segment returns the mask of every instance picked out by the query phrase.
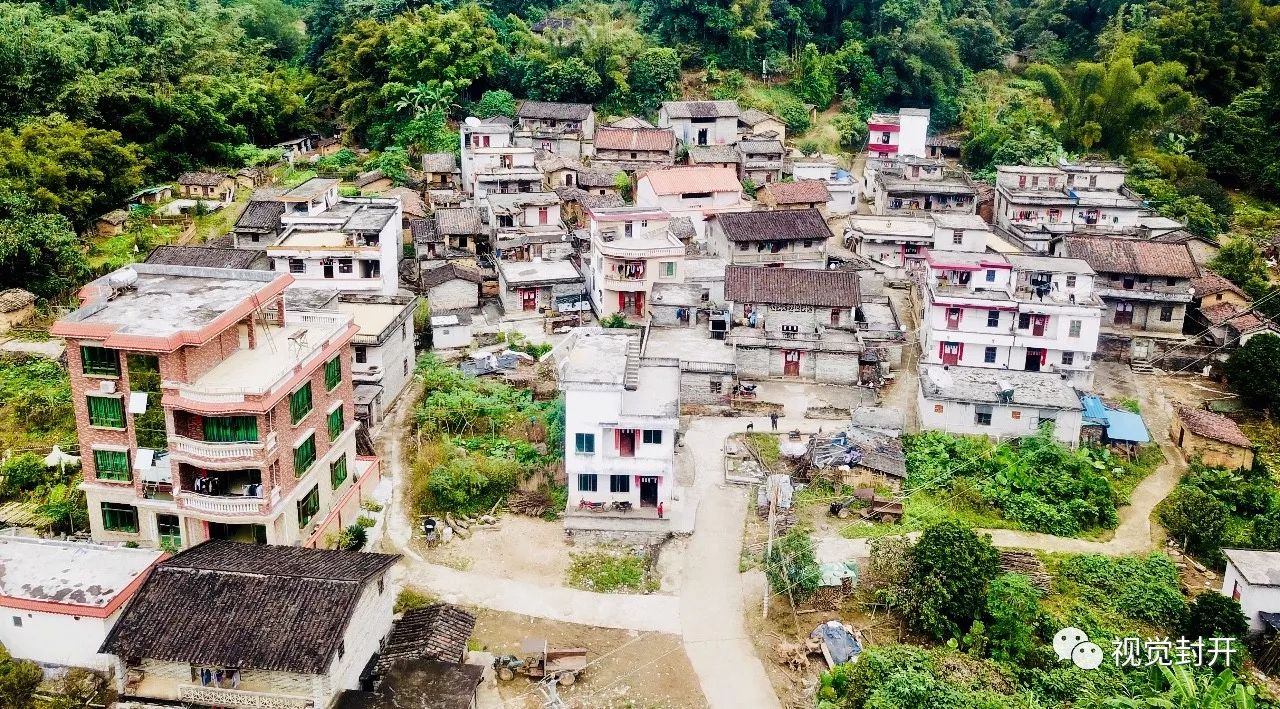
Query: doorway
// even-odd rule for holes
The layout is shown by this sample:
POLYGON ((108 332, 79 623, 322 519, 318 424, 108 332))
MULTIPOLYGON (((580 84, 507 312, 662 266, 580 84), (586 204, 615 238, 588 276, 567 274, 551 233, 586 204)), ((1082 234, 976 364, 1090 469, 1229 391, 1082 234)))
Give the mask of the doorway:
POLYGON ((797 350, 784 350, 783 354, 784 361, 783 376, 799 376, 800 370, 800 352, 797 350))
POLYGON ((654 476, 652 477, 640 477, 640 503, 642 507, 656 507, 658 503, 658 493, 659 477, 654 476))
POLYGON ((619 457, 625 457, 630 458, 635 456, 635 443, 636 429, 617 429, 615 434, 619 457))
POLYGON ((697 130, 697 144, 700 146, 704 146, 708 144, 709 132, 707 128, 702 128, 697 130))
POLYGON ((1036 315, 1032 317, 1032 334, 1035 336, 1043 336, 1045 332, 1048 316, 1040 315, 1036 315))
POLYGON ((1041 365, 1044 358, 1045 350, 1040 348, 1029 348, 1026 350, 1025 371, 1037 372, 1040 371, 1041 365))
POLYGON ((323 263, 323 277, 327 279, 334 278, 335 273, 334 268, 334 262, 330 259, 326 259, 323 263))
POLYGON ((1113 323, 1118 326, 1127 326, 1131 325, 1133 321, 1134 307, 1133 303, 1129 302, 1117 302, 1115 308, 1115 313, 1113 323))
POLYGON ((962 343, 944 342, 942 348, 941 358, 944 365, 958 365, 962 351, 962 343))
POLYGON ((532 311, 537 309, 537 289, 520 289, 519 294, 522 310, 527 311, 532 311))

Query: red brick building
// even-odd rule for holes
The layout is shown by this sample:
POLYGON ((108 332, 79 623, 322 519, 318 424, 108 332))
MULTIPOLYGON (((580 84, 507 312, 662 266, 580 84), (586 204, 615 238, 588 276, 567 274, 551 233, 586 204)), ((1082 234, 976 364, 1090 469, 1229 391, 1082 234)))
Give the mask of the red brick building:
POLYGON ((361 489, 377 482, 377 459, 356 457, 351 340, 358 330, 346 313, 287 311, 282 293, 294 279, 286 274, 259 271, 136 264, 92 282, 81 291, 82 306, 58 322, 51 332, 65 338, 93 539, 182 548, 211 538, 313 546, 358 516, 361 489))

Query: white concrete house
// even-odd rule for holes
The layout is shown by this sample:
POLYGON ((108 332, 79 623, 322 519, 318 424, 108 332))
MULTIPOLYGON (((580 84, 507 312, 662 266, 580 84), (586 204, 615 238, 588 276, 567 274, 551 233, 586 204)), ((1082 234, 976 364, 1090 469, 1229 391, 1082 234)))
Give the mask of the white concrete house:
POLYGON ((907 267, 911 262, 923 259, 928 249, 934 246, 935 223, 928 216, 884 216, 856 215, 848 217, 848 229, 845 236, 845 244, 858 255, 885 269, 888 275, 900 278, 905 277, 907 267))
POLYGON ((902 108, 897 114, 879 113, 872 114, 868 120, 868 137, 867 152, 871 155, 893 155, 925 157, 930 111, 926 109, 902 108))
POLYGON ((741 111, 736 101, 670 101, 662 103, 658 116, 658 128, 672 128, 678 140, 688 145, 719 145, 736 143, 738 139, 738 124, 741 111))
POLYGON ((848 170, 836 164, 814 161, 816 162, 795 162, 792 166, 793 178, 798 182, 806 180, 820 180, 825 183, 831 198, 827 206, 828 216, 839 216, 857 213, 856 198, 860 188, 858 182, 848 170))
POLYGON ((647 172, 636 181, 635 206, 665 211, 672 217, 686 217, 693 223, 697 241, 705 238, 707 216, 723 212, 750 211, 752 205, 743 199, 742 187, 735 170, 723 167, 676 166, 647 172))
POLYGON ((1233 549, 1222 549, 1227 561, 1220 593, 1238 601, 1252 631, 1262 630, 1264 626, 1263 613, 1270 614, 1280 613, 1280 552, 1233 549))
POLYGON ((430 319, 430 324, 432 335, 432 348, 437 350, 467 348, 473 343, 472 316, 466 312, 455 312, 443 311, 438 314, 434 314, 430 319))
POLYGON ((648 317, 655 283, 680 283, 684 281, 685 245, 670 231, 670 216, 661 210, 638 207, 605 207, 588 210, 588 231, 591 237, 589 254, 584 259, 583 275, 593 308, 600 318, 620 312, 631 321, 643 321, 648 317))
POLYGON ((366 426, 373 427, 380 423, 383 411, 395 401, 409 381, 416 357, 415 348, 414 315, 420 302, 418 297, 410 294, 390 296, 342 294, 335 308, 340 312, 350 314, 359 330, 352 341, 354 351, 351 372, 358 399, 372 397, 376 405, 364 412, 357 406, 357 416, 366 426))
POLYGON ((1139 196, 1124 186, 1126 170, 1120 163, 1098 162, 1070 163, 1063 161, 1053 166, 997 166, 994 212, 996 225, 1007 230, 1037 250, 1048 251, 1053 238, 1063 234, 1100 232, 1114 234, 1133 233, 1151 211, 1139 196))
POLYGON ((580 503, 630 503, 632 509, 624 514, 668 523, 673 515, 672 502, 675 485, 674 454, 680 412, 680 369, 678 359, 641 358, 641 331, 597 328, 577 328, 550 354, 558 369, 560 387, 565 397, 565 469, 568 481, 567 528, 589 529, 595 520, 606 519, 593 512, 580 513, 580 503))
POLYGON ((287 210, 281 218, 285 230, 266 250, 274 271, 291 274, 296 282, 303 287, 352 291, 373 291, 392 296, 398 289, 398 264, 403 253, 401 236, 402 204, 398 198, 359 197, 343 198, 317 212, 311 210, 324 203, 323 192, 292 214, 287 210))
POLYGON ((595 113, 591 104, 525 101, 518 107, 514 138, 515 145, 534 148, 543 152, 575 158, 592 155, 595 132, 595 113))
POLYGON ((138 549, 14 536, 0 536, 0 643, 13 657, 31 661, 46 667, 76 667, 105 672, 112 668, 112 658, 97 650, 153 566, 164 553, 155 549, 138 549))
POLYGON ((955 434, 984 435, 999 440, 1035 435, 1044 423, 1054 423, 1054 439, 1072 447, 1078 444, 1082 422, 1082 406, 1074 388, 1057 374, 1040 372, 1001 371, 973 367, 926 365, 921 375, 917 402, 921 428, 925 430, 939 430, 955 434))

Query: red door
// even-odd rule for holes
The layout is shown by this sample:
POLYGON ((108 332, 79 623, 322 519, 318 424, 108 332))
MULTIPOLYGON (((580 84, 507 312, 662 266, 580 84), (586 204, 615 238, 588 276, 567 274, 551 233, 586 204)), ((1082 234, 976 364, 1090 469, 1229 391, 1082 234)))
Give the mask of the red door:
POLYGON ((615 429, 615 436, 619 457, 634 457, 635 453, 635 440, 637 429, 615 429))
POLYGON ((800 370, 800 352, 796 350, 783 350, 784 366, 783 372, 784 376, 799 376, 800 370))
POLYGON ((962 310, 959 308, 948 308, 946 312, 947 329, 952 330, 957 330, 959 326, 962 315, 962 310))
POLYGON ((644 317, 645 296, 644 292, 635 292, 635 315, 639 317, 644 317))
POLYGON ((1047 324, 1048 316, 1042 315, 1035 315, 1032 320, 1032 334, 1035 336, 1043 336, 1047 324))
POLYGON ((944 365, 957 365, 962 355, 963 349, 963 343, 944 342, 940 344, 940 357, 944 365))
POLYGON ((523 310, 528 311, 536 310, 537 306, 537 289, 519 289, 519 295, 523 310))

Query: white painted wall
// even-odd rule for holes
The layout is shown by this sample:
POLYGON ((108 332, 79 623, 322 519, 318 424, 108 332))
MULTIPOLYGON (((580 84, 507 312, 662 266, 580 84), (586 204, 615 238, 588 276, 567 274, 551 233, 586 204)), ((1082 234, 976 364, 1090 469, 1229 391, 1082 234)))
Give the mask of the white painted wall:
POLYGON ((1270 586, 1255 586, 1246 581, 1232 562, 1228 560, 1226 566, 1220 591, 1223 596, 1232 597, 1237 589, 1240 594, 1241 609, 1248 620, 1252 631, 1262 630, 1263 625, 1258 615, 1261 612, 1280 612, 1280 587, 1270 586))
POLYGON ((99 654, 97 650, 121 614, 120 609, 106 618, 67 615, 18 609, 0 606, 0 642, 13 657, 29 660, 44 665, 76 667, 105 671, 111 668, 111 656, 99 654))
POLYGON ((930 117, 905 114, 900 112, 899 117, 898 154, 921 157, 925 157, 926 141, 930 117))
POLYGON ((634 458, 618 458, 613 425, 605 427, 601 422, 618 422, 622 417, 622 391, 576 390, 565 390, 565 467, 569 492, 569 506, 576 506, 581 499, 596 502, 630 501, 634 507, 640 507, 640 489, 633 476, 660 476, 657 499, 669 507, 674 482, 674 446, 678 424, 677 417, 626 417, 623 427, 662 430, 662 444, 644 444, 642 435, 636 443, 634 458), (576 446, 576 433, 590 433, 595 435, 595 452, 591 454, 577 453, 576 446), (627 493, 610 493, 609 474, 624 474, 632 478, 627 493), (597 490, 593 492, 578 490, 580 473, 598 473, 597 490))
MULTIPOLYGON (((1039 410, 1033 407, 1000 405, 993 405, 991 425, 977 425, 976 420, 975 404, 968 402, 929 400, 924 395, 923 390, 919 390, 917 400, 921 429, 926 430, 938 430, 956 434, 985 435, 994 438, 1022 437, 1034 435, 1038 431, 1039 410), (1013 418, 1016 411, 1018 418, 1013 418)), ((1078 444, 1082 420, 1081 411, 1055 411, 1054 437, 1061 442, 1073 447, 1078 444)))

